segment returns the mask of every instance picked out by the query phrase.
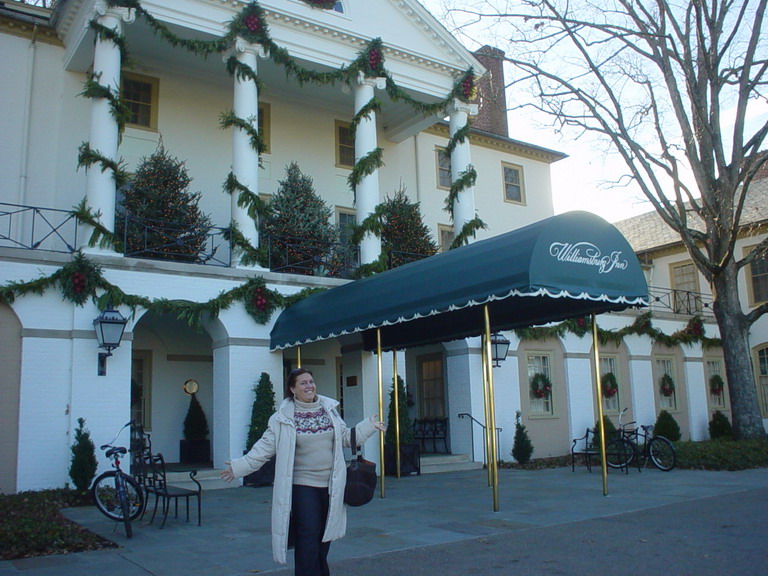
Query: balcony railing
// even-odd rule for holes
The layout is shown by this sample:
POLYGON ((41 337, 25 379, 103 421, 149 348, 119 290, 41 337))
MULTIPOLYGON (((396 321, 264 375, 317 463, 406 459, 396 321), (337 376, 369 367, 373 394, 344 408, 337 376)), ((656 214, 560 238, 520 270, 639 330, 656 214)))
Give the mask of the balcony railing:
POLYGON ((70 253, 76 250, 77 245, 78 221, 70 211, 12 204, 0 202, 0 247, 16 248, 30 250, 41 250, 62 253, 70 253))
POLYGON ((651 311, 658 310, 691 316, 697 315, 702 316, 713 316, 714 314, 712 307, 713 299, 708 295, 700 293, 654 286, 648 286, 649 292, 650 307, 651 311))
POLYGON ((359 247, 346 244, 332 243, 321 243, 301 238, 270 235, 261 235, 260 241, 266 250, 267 266, 271 271, 309 275, 343 278, 351 278, 360 261, 359 247))

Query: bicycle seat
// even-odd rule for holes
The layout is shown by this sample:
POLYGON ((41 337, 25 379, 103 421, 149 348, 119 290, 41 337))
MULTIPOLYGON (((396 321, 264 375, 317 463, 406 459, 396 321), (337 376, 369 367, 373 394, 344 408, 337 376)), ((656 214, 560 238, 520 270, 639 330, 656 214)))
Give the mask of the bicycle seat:
POLYGON ((106 455, 109 459, 110 458, 116 454, 123 455, 127 453, 127 449, 124 447, 113 447, 106 451, 106 455))

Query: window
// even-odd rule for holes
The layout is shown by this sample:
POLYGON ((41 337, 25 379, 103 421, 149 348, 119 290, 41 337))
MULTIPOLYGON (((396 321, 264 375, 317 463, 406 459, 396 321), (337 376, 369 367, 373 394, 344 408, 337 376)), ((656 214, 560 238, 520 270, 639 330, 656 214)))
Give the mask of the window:
POLYGON ((525 203, 523 173, 523 167, 504 163, 502 163, 504 190, 504 199, 508 202, 521 204, 525 203))
POLYGON ((763 255, 754 260, 749 266, 749 278, 750 276, 749 286, 751 290, 751 297, 753 305, 768 301, 768 256, 763 255))
POLYGON ((449 251, 452 245, 455 238, 453 227, 445 225, 438 225, 440 251, 445 252, 449 251))
POLYGON ((269 104, 265 103, 260 103, 258 107, 258 124, 257 128, 265 148, 263 152, 267 154, 271 153, 271 108, 269 104))
POLYGON ((452 171, 450 154, 447 153, 445 149, 437 148, 436 151, 437 177, 437 188, 444 189, 450 189, 452 182, 451 170, 452 171))
MULTIPOLYGON (((618 384, 619 376, 619 369, 618 358, 614 356, 605 356, 601 355, 600 360, 600 371, 601 379, 607 373, 612 373, 618 384)), ((601 392, 604 411, 618 413, 621 405, 620 398, 621 394, 620 387, 611 395, 606 395, 601 392)), ((602 382, 603 387, 605 388, 605 382, 602 382)))
POLYGON ((547 354, 531 353, 527 355, 527 369, 529 397, 530 403, 530 411, 532 415, 550 415, 554 414, 552 397, 554 389, 545 394, 535 393, 532 389, 531 384, 534 378, 538 374, 543 374, 552 383, 551 357, 547 354))
POLYGON ((758 396, 762 417, 768 417, 768 346, 765 346, 757 350, 758 370, 758 381, 757 385, 758 389, 758 396))
POLYGON ((339 231, 339 243, 343 245, 349 245, 352 230, 356 223, 356 214, 354 210, 338 207, 337 210, 337 224, 339 231))
POLYGON ((672 411, 677 410, 677 392, 678 384, 675 379, 674 373, 673 362, 673 358, 657 358, 655 362, 656 374, 656 380, 655 385, 659 395, 659 404, 661 409, 672 411), (672 379, 674 387, 669 393, 662 390, 662 380, 666 374, 672 379))
POLYGON ((147 350, 134 350, 132 354, 131 377, 131 421, 135 423, 139 423, 143 426, 145 431, 152 431, 152 406, 151 351, 147 350))
POLYGON ((698 291, 698 276, 694 265, 690 262, 679 264, 675 264, 671 265, 671 280, 673 291, 673 311, 676 313, 689 314, 693 314, 701 311, 701 301, 698 291))
POLYGON ((125 72, 123 75, 121 87, 121 97, 128 109, 129 113, 126 125, 137 128, 156 131, 158 129, 157 118, 159 83, 158 79, 125 72))
POLYGON ((353 169, 355 162, 355 145, 351 130, 351 124, 346 122, 336 121, 335 125, 336 147, 336 166, 344 168, 353 169))
POLYGON ((445 418, 445 391, 443 377, 443 369, 442 356, 438 354, 419 357, 418 361, 420 402, 419 407, 419 416, 426 419, 445 418))
POLYGON ((705 373, 707 380, 706 384, 712 410, 721 410, 725 408, 725 390, 724 386, 720 393, 712 390, 710 382, 713 376, 719 376, 724 381, 720 360, 707 360, 706 363, 706 373, 705 373))

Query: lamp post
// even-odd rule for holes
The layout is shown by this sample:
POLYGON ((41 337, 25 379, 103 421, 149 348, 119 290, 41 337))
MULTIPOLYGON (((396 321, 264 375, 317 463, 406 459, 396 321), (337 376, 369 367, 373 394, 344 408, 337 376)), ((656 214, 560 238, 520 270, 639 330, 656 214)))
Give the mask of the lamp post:
POLYGON ((493 363, 493 367, 499 367, 501 362, 505 361, 510 344, 510 340, 500 333, 493 333, 490 338, 491 348, 491 352, 493 363))
POLYGON ((123 335, 127 320, 119 311, 113 309, 110 301, 106 309, 92 322, 96 333, 98 347, 107 351, 98 353, 98 376, 106 375, 106 359, 112 355, 112 350, 119 347, 123 335))

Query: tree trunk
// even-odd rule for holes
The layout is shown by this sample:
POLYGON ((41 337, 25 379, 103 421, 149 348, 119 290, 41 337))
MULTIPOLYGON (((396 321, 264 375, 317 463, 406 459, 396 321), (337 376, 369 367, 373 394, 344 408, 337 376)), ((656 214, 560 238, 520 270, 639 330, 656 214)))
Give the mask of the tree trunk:
POLYGON ((752 366, 748 335, 750 327, 742 310, 738 295, 737 272, 735 264, 731 261, 722 272, 713 279, 714 311, 720 331, 732 411, 734 436, 738 439, 764 438, 766 434, 759 408, 755 378, 752 366))

